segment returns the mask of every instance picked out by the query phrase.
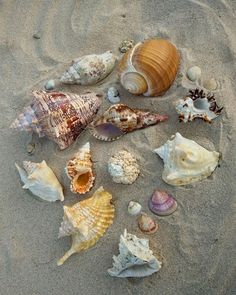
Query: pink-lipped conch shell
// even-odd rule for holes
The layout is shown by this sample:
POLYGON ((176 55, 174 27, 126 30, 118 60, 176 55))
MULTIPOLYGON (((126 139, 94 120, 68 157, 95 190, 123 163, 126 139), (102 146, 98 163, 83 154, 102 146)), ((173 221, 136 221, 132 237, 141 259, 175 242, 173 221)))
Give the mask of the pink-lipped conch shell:
POLYGON ((115 104, 108 109, 100 118, 96 119, 90 124, 89 129, 92 135, 98 139, 106 141, 113 141, 119 138, 123 135, 129 132, 139 129, 145 128, 149 126, 154 125, 160 122, 167 120, 168 116, 166 115, 161 115, 147 111, 137 109, 133 109, 124 104, 115 104))
POLYGON ((148 203, 149 208, 154 214, 162 216, 166 216, 172 214, 177 208, 177 203, 171 194, 168 193, 164 191, 160 191, 156 190, 152 195, 148 203))
POLYGON ((179 120, 184 122, 188 122, 192 121, 197 118, 202 119, 205 121, 210 123, 211 121, 220 115, 223 109, 223 107, 219 107, 216 102, 215 98, 213 94, 210 94, 206 95, 203 91, 203 90, 196 89, 194 90, 190 90, 188 95, 183 99, 181 99, 177 102, 176 106, 176 110, 179 116, 179 120))
POLYGON ((101 105, 101 100, 98 94, 90 92, 80 95, 70 93, 56 92, 46 92, 41 90, 37 90, 32 92, 34 97, 32 101, 17 118, 11 125, 11 128, 17 129, 21 131, 23 130, 37 133, 41 137, 46 136, 58 144, 61 150, 66 148, 73 143, 76 139, 91 121, 101 105))

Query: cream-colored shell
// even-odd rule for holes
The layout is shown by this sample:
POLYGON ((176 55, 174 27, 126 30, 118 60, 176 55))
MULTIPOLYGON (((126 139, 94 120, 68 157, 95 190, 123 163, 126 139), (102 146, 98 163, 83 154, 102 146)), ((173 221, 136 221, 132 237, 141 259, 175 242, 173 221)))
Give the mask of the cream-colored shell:
POLYGON ((44 160, 40 163, 36 163, 25 161, 23 163, 24 170, 15 163, 15 165, 20 175, 21 180, 24 184, 23 188, 28 189, 35 195, 46 201, 53 202, 57 200, 64 200, 63 190, 61 185, 58 180, 51 168, 47 165, 44 160))
POLYGON ((124 150, 122 150, 117 153, 110 158, 108 164, 108 171, 112 178, 114 182, 118 183, 127 184, 132 184, 137 178, 140 173, 139 166, 135 157, 130 153, 124 150))
POLYGON ((190 184, 195 182, 200 181, 210 176, 215 169, 217 167, 220 155, 217 151, 209 151, 193 141, 183 137, 180 133, 176 133, 172 138, 172 140, 168 140, 164 145, 154 150, 164 161, 164 169, 162 175, 163 180, 167 183, 174 186, 178 186, 190 184))

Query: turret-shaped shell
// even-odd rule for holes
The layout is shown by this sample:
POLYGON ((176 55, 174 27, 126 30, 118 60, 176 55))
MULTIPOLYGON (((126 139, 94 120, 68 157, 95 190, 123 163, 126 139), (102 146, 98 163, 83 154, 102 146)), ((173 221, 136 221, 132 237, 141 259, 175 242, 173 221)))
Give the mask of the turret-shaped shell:
POLYGON ((77 203, 71 207, 64 206, 64 214, 63 221, 59 230, 59 237, 68 236, 72 236, 72 245, 70 250, 66 252, 64 256, 58 261, 58 265, 62 265, 73 253, 78 253, 91 247, 96 243, 101 236, 103 236, 109 226, 113 223, 114 215, 114 205, 111 205, 112 195, 103 189, 101 186, 90 198, 77 203))
POLYGON ((137 129, 141 129, 158 123, 167 120, 168 117, 165 115, 159 115, 156 113, 152 113, 147 111, 143 111, 138 109, 133 109, 123 104, 117 104, 112 106, 99 118, 94 120, 90 125, 90 133, 98 139, 106 141, 111 141, 115 140, 119 138, 126 133, 131 132, 137 129))
POLYGON ((110 50, 104 53, 99 55, 94 54, 82 56, 82 57, 75 60, 67 71, 63 74, 61 78, 61 82, 68 84, 91 85, 95 84, 103 79, 108 76, 113 69, 115 65, 116 58, 110 50))
POLYGON ((29 106, 25 108, 23 113, 19 115, 17 119, 12 123, 11 128, 32 132, 36 132, 40 137, 45 136, 54 141, 59 145, 60 149, 64 149, 74 142, 80 134, 92 120, 101 105, 101 101, 97 94, 89 92, 81 95, 59 92, 47 92, 40 90, 36 91, 33 91, 34 98, 29 106))
POLYGON ((180 58, 176 47, 169 41, 162 39, 151 39, 138 44, 124 54, 119 64, 120 81, 124 88, 130 92, 137 95, 142 94, 146 96, 156 96, 161 95, 166 92, 173 82, 176 76, 179 65, 180 58))
POLYGON ((162 262, 158 261, 149 248, 149 240, 145 239, 141 239, 131 234, 127 233, 125 228, 124 234, 120 236, 119 251, 119 256, 113 256, 113 260, 114 260, 112 269, 108 269, 108 275, 122 278, 127 277, 145 277, 150 275, 160 270, 162 266, 162 262))
POLYGON ((139 166, 135 157, 130 153, 124 150, 122 150, 110 158, 108 164, 108 171, 112 178, 114 182, 118 183, 127 184, 132 184, 137 178, 140 173, 139 166))
POLYGON ((70 187, 72 192, 75 193, 84 194, 90 190, 93 186, 95 178, 92 169, 92 162, 91 160, 90 145, 88 141, 84 146, 83 145, 70 161, 69 160, 66 166, 66 172, 67 176, 71 179, 71 183, 70 187))
POLYGON ((194 90, 190 90, 188 96, 183 99, 181 99, 177 102, 176 107, 177 112, 179 115, 179 120, 185 122, 192 121, 197 118, 203 119, 205 121, 210 122, 221 114, 223 107, 221 109, 217 104, 214 95, 208 94, 206 97, 206 95, 203 91, 203 90, 196 89, 194 90))
POLYGON ((217 167, 220 155, 218 152, 214 151, 212 152, 207 150, 195 142, 183 137, 180 133, 176 133, 172 140, 168 140, 164 145, 154 150, 164 161, 164 170, 162 174, 162 177, 165 182, 171 185, 178 186, 185 185, 199 181, 200 181, 210 176, 215 169, 217 167))
POLYGON ((61 185, 58 180, 51 168, 47 165, 45 161, 43 161, 40 163, 35 163, 27 161, 24 161, 23 164, 24 169, 20 168, 16 163, 15 165, 20 175, 21 180, 24 184, 23 188, 28 189, 35 195, 46 201, 53 202, 57 200, 64 200, 63 190, 61 185))

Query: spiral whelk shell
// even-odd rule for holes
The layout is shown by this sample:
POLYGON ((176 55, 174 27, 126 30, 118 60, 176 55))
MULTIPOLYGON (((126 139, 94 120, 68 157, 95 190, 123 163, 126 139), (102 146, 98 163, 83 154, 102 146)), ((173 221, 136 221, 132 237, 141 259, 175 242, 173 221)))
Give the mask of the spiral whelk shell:
POLYGON ((120 81, 124 88, 133 94, 139 95, 142 94, 145 96, 157 96, 161 95, 167 91, 173 82, 176 76, 180 59, 179 54, 175 46, 170 42, 164 39, 150 39, 136 45, 124 54, 119 64, 120 81))

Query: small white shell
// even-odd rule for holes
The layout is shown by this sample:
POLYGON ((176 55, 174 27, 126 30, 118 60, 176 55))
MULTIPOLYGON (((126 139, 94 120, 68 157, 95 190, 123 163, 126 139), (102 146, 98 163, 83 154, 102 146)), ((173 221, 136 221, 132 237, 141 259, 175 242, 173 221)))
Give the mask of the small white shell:
POLYGON ((107 99, 108 97, 109 102, 115 104, 120 102, 120 100, 119 91, 114 87, 110 87, 108 90, 107 95, 107 99))
POLYGON ((128 207, 128 213, 132 215, 137 215, 141 212, 142 208, 142 207, 139 203, 134 201, 130 201, 128 207))
POLYGON ((15 165, 20 175, 21 180, 24 184, 23 188, 28 189, 35 195, 46 201, 53 202, 57 200, 63 201, 64 197, 62 187, 51 168, 47 165, 45 161, 43 161, 40 163, 35 163, 27 161, 24 161, 23 164, 24 169, 20 168, 15 162, 15 165))
POLYGON ((196 66, 194 66, 190 67, 187 71, 187 75, 188 79, 192 81, 193 82, 194 82, 200 78, 201 76, 201 71, 200 67, 196 66))
POLYGON ((217 84, 216 80, 214 78, 210 78, 212 79, 209 79, 203 82, 203 87, 208 90, 211 91, 212 91, 216 90, 218 85, 217 84))
POLYGON ((51 80, 49 80, 46 82, 44 86, 46 91, 50 91, 54 89, 55 87, 55 82, 52 78, 51 80))

